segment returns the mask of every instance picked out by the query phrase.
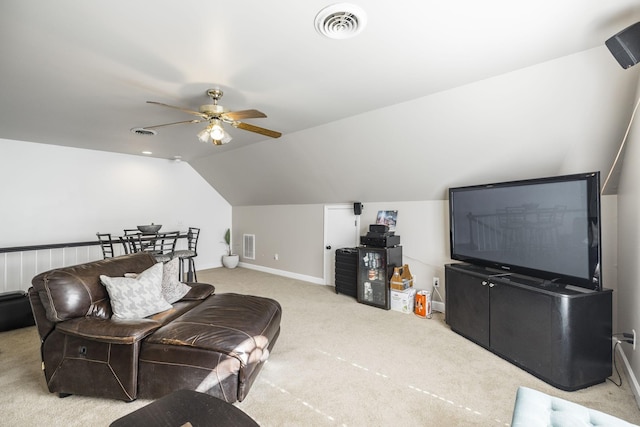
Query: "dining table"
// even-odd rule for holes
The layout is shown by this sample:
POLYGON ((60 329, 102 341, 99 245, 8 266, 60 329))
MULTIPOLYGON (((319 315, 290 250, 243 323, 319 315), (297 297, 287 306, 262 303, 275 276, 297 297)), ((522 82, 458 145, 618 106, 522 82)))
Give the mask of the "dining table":
MULTIPOLYGON (((172 253, 175 249, 175 246, 178 239, 189 239, 191 235, 186 231, 160 231, 151 233, 149 232, 134 231, 134 229, 125 229, 125 234, 118 236, 114 236, 112 240, 120 242, 122 245, 126 254, 140 252, 149 252, 159 261, 166 262, 172 258, 172 253)), ((191 281, 194 276, 190 264, 187 273, 187 281, 191 281)))

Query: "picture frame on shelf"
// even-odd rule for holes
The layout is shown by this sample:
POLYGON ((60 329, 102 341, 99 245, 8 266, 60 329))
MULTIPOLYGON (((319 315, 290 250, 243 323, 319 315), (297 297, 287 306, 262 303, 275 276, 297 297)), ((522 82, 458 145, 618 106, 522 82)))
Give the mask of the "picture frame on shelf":
POLYGON ((395 231, 398 211, 396 210, 381 210, 377 212, 376 224, 380 224, 388 226, 389 231, 395 231))

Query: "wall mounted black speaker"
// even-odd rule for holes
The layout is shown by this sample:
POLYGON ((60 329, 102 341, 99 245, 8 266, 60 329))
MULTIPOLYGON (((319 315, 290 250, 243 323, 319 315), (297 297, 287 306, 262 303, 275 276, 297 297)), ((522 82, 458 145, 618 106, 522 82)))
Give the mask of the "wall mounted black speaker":
POLYGON ((360 215, 362 211, 363 206, 362 203, 358 202, 355 202, 354 205, 354 214, 356 215, 360 215))
POLYGON ((640 62, 640 21, 626 28, 610 38, 605 43, 607 47, 624 70, 640 62))

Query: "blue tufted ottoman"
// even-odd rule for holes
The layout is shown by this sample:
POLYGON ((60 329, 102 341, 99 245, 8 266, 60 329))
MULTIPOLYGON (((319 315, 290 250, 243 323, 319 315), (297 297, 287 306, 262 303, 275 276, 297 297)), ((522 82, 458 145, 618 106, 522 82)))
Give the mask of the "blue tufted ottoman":
POLYGON ((563 426, 574 427, 607 426, 613 427, 620 426, 637 426, 602 412, 590 409, 578 404, 562 399, 550 396, 544 393, 524 387, 518 387, 511 427, 550 427, 563 426))

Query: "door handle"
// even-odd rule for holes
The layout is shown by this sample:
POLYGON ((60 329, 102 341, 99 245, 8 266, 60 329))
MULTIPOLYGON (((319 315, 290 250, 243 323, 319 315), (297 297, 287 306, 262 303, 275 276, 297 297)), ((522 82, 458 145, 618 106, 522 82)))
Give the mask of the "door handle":
POLYGON ((330 250, 332 248, 331 245, 327 245, 326 248, 328 250, 330 250))

